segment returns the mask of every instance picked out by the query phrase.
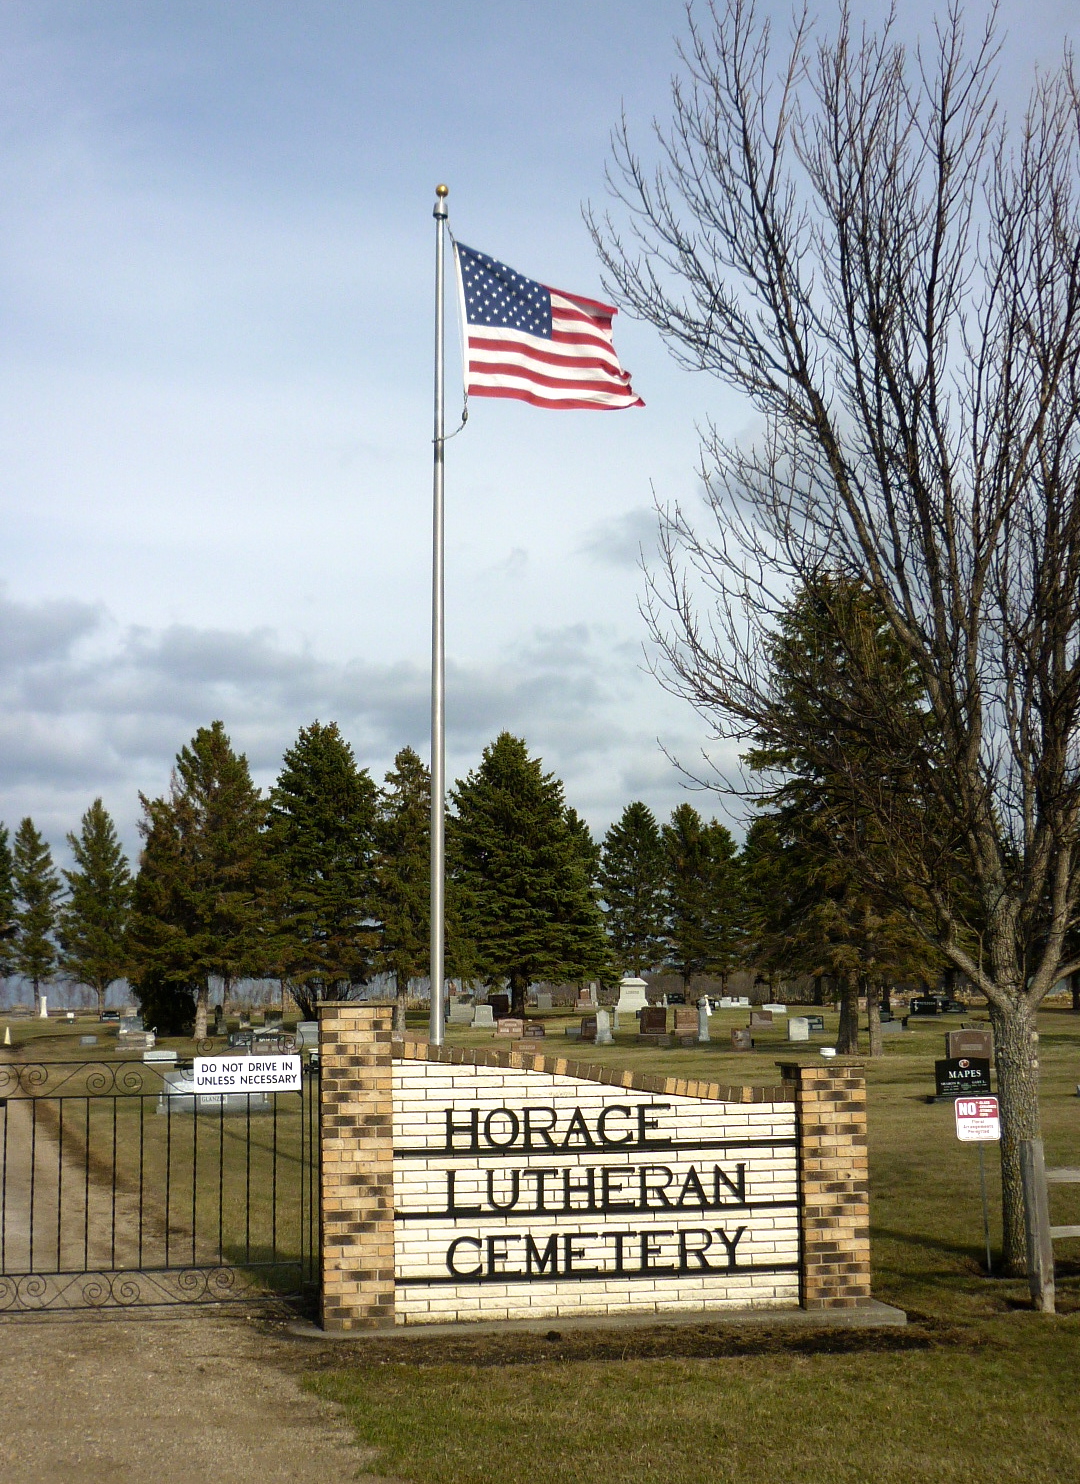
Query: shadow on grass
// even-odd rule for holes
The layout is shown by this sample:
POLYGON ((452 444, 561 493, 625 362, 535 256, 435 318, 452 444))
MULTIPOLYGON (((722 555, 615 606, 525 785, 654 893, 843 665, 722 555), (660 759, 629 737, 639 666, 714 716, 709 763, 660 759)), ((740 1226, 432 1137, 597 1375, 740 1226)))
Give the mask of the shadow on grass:
POLYGON ((978 1335, 960 1327, 929 1319, 900 1328, 795 1330, 727 1327, 714 1324, 607 1330, 574 1329, 563 1324, 543 1334, 535 1333, 403 1337, 383 1340, 373 1337, 347 1347, 327 1343, 309 1363, 309 1369, 355 1371, 388 1366, 420 1367, 463 1366, 482 1368, 540 1364, 795 1355, 804 1356, 923 1351, 945 1347, 977 1348, 982 1342, 978 1335))

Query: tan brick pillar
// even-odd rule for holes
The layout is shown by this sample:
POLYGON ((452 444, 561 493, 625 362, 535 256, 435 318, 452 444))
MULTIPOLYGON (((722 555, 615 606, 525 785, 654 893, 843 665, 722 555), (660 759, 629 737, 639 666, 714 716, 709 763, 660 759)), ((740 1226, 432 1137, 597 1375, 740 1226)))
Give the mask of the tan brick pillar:
POLYGON ((392 1009, 337 1001, 319 1006, 322 1276, 320 1313, 323 1329, 337 1332, 388 1326, 394 1323, 394 1213, 391 1034, 392 1009))
POLYGON ((869 1232, 866 1090, 862 1066, 851 1064, 811 1065, 780 1063, 785 1082, 794 1085, 799 1140, 800 1210, 802 1249, 802 1306, 807 1309, 854 1307, 871 1296, 869 1232))

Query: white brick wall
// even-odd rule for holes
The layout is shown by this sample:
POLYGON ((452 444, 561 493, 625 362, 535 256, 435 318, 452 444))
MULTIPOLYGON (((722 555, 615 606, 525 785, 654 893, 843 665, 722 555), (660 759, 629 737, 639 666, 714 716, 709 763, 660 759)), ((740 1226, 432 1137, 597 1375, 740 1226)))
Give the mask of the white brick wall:
POLYGON ((394 1063, 396 1319, 405 1324, 466 1319, 530 1318, 753 1306, 797 1306, 799 1291, 795 1113, 791 1104, 735 1104, 635 1091, 539 1072, 399 1060, 394 1063), (455 1207, 481 1207, 478 1213, 447 1215, 451 1174, 455 1207), (450 1108, 458 1129, 447 1153, 446 1109, 450 1108), (602 1143, 597 1120, 609 1108, 604 1127, 609 1142, 602 1143), (743 1201, 716 1172, 717 1166, 745 1196, 743 1201), (472 1149, 472 1110, 477 1110, 477 1149, 472 1149), (518 1202, 508 1211, 491 1209, 512 1202, 516 1177, 518 1202), (620 1232, 624 1273, 617 1271, 620 1232))

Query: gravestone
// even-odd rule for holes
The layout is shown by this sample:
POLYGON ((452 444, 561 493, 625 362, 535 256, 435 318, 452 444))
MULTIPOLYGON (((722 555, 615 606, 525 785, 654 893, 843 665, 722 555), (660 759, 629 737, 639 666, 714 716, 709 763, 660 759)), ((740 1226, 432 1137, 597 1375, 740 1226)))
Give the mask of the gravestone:
POLYGON ((991 1093, 990 1064, 989 1059, 961 1057, 935 1061, 935 1093, 938 1098, 949 1099, 971 1095, 984 1096, 991 1093))
POLYGON ((97 1035, 82 1035, 79 1039, 80 1046, 88 1047, 96 1045, 98 1041, 97 1035))
POLYGON ((644 980, 635 976, 626 976, 620 981, 619 998, 614 1008, 616 1029, 622 1029, 624 1016, 627 1020, 636 1019, 637 1013, 648 1006, 646 991, 647 987, 644 980))
POLYGON ((553 1009, 553 999, 550 991, 539 991, 537 994, 537 1009, 539 1013, 550 1013, 553 1009))
POLYGON ((639 1012, 639 1034, 646 1035, 666 1034, 667 1028, 667 1011, 661 1006, 647 1006, 639 1012))
POLYGON ((767 1003, 761 1007, 763 1011, 769 1012, 775 1015, 787 1015, 787 1005, 779 1003, 767 1003))
POLYGON ((318 1048, 318 1021, 299 1021, 296 1027, 295 1038, 297 1049, 318 1048))
POLYGON ((595 1044, 600 1045, 610 1045, 614 1043, 611 1030, 611 1017, 609 1011, 602 1009, 598 1009, 595 1018, 596 1025, 595 1044))
POLYGON ((517 1017, 504 1016, 496 1021, 496 1034, 501 1036, 520 1037, 524 1034, 525 1023, 523 1018, 517 1017))
POLYGON ((805 1042, 809 1040, 810 1031, 807 1017, 799 1016, 789 1017, 787 1024, 787 1038, 789 1042, 805 1042))
POLYGON ((771 1011, 757 1010, 750 1013, 750 1026, 751 1030, 756 1029, 771 1028, 773 1024, 773 1016, 771 1011))
POLYGON ((473 1005, 457 1002, 452 1002, 449 1007, 449 1025, 473 1025, 474 1009, 473 1005))
POLYGON ((698 1023, 697 1040, 698 1044, 710 1044, 711 1040, 709 1020, 710 1016, 710 1004, 708 999, 704 997, 698 1001, 698 1023))
POLYGON ((238 1025, 240 1030, 250 1030, 252 1027, 251 1015, 240 1013, 238 1025))
POLYGON ((510 1011, 510 996, 504 993, 488 994, 487 1002, 496 1020, 502 1016, 508 1015, 510 1011))
POLYGON ((158 1064, 175 1065, 178 1060, 178 1054, 174 1049, 160 1048, 144 1050, 142 1061, 146 1064, 158 1064))
POLYGON ((542 1022, 535 1020, 526 1020, 524 1027, 524 1039, 534 1039, 543 1038, 546 1034, 546 1029, 542 1022))
POLYGON ((693 1006, 675 1006, 674 1011, 674 1035, 677 1043, 681 1045, 691 1045, 697 1043, 699 1018, 697 1009, 693 1006))
POLYGON ((47 1001, 47 997, 41 994, 40 999, 38 1017, 41 1019, 48 1019, 47 1001))
POLYGON ((993 1038, 991 1029, 976 1029, 969 1028, 946 1032, 945 1038, 947 1059, 964 1058, 972 1058, 990 1061, 993 1055, 993 1038))
POLYGON ((472 1028, 477 1029, 495 1029, 495 1020, 492 1006, 488 1004, 480 1004, 473 1007, 472 1028))
POLYGON ((594 1014, 582 1017, 580 1024, 579 1037, 582 1041, 595 1042, 597 1037, 597 1016, 594 1014))
POLYGON ((905 1033, 905 1026, 899 1021, 890 1019, 881 1023, 881 1033, 883 1036, 888 1035, 896 1035, 905 1033))
POLYGON ((733 1051, 748 1052, 754 1048, 750 1028, 732 1028, 731 1033, 731 1045, 733 1051))
POLYGON ((812 1034, 824 1034, 825 1029, 823 1016, 817 1015, 808 1015, 806 1018, 811 1036, 812 1034))

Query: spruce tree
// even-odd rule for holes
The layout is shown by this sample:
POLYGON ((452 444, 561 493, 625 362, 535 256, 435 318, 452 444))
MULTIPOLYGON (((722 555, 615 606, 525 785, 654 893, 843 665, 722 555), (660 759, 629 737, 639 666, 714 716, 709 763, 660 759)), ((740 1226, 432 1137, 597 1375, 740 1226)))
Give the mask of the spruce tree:
POLYGON ((373 895, 376 789, 366 769, 358 768, 352 750, 335 724, 314 723, 301 729, 295 744, 285 753, 281 771, 271 793, 269 843, 273 872, 278 958, 294 997, 306 1017, 314 1018, 321 998, 348 998, 354 986, 368 981, 373 970, 377 936, 373 895))
POLYGON ((55 939, 61 886, 54 867, 50 849, 28 816, 22 820, 15 837, 13 856, 13 876, 15 907, 14 969, 32 982, 36 1013, 40 1011, 42 983, 48 981, 56 969, 58 955, 55 939))
POLYGON ((527 984, 537 979, 580 979, 606 976, 607 959, 598 906, 592 890, 580 830, 570 824, 561 783, 528 753, 525 742, 505 732, 485 749, 480 766, 454 787, 447 836, 451 874, 457 888, 463 931, 470 943, 478 974, 489 982, 507 981, 514 1013, 523 1014, 527 984))
POLYGON ((623 970, 639 975, 662 960, 667 943, 665 927, 665 857, 660 831, 653 813, 643 802, 635 801, 626 806, 619 820, 610 827, 603 841, 600 869, 600 887, 605 906, 605 922, 616 960, 623 970))
POLYGON ((0 976, 6 977, 13 968, 14 942, 16 931, 13 869, 14 865, 9 832, 6 826, 0 823, 0 976))
POLYGON ((141 795, 144 813, 140 826, 145 842, 135 886, 132 938, 139 965, 139 988, 160 1003, 162 998, 194 999, 194 1035, 205 1038, 210 977, 218 976, 229 986, 235 979, 261 974, 267 963, 265 804, 252 781, 246 757, 235 753, 221 721, 214 721, 178 753, 169 796, 151 800, 141 795))
POLYGON ((99 1014, 103 1011, 109 984, 127 974, 129 965, 128 931, 133 885, 130 869, 112 820, 98 797, 83 816, 79 835, 69 833, 67 839, 75 861, 75 870, 63 870, 70 896, 61 913, 59 929, 63 968, 97 993, 99 1014))
POLYGON ((670 961, 681 976, 687 992, 695 975, 710 973, 726 975, 735 965, 739 940, 741 908, 735 859, 736 849, 729 831, 717 821, 705 822, 691 804, 678 805, 661 831, 666 864, 667 928, 670 961))
POLYGON ((397 753, 393 770, 387 772, 377 807, 375 880, 380 930, 378 968, 394 976, 396 989, 394 1033, 404 1035, 409 980, 430 972, 430 773, 414 750, 408 746, 397 753))

